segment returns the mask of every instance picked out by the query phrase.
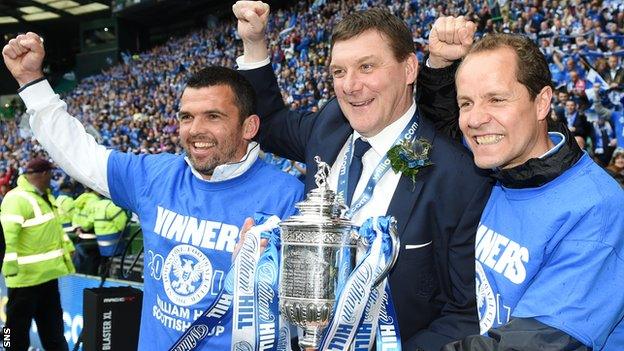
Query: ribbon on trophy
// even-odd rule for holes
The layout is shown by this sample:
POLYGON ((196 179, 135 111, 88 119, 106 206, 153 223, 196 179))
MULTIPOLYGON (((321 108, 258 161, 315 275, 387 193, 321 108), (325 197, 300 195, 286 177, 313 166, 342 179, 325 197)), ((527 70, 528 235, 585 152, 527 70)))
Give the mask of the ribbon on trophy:
POLYGON ((279 252, 280 248, 280 232, 279 227, 274 227, 270 230, 261 232, 261 239, 266 239, 268 244, 258 263, 258 267, 256 271, 256 298, 255 302, 258 307, 258 312, 256 316, 256 336, 255 351, 274 350, 290 350, 290 330, 288 324, 279 313, 278 289, 280 258, 279 252))
POLYGON ((253 218, 258 224, 248 230, 244 241, 226 277, 224 286, 211 306, 196 320, 190 326, 169 350, 174 351, 188 351, 197 350, 204 340, 209 341, 209 333, 216 325, 223 324, 233 318, 232 345, 232 350, 248 351, 273 349, 281 341, 285 347, 289 347, 290 334, 282 335, 285 331, 280 329, 280 323, 277 296, 277 290, 279 259, 279 218, 275 216, 257 215, 253 218), (261 239, 268 239, 267 247, 261 256, 261 239))
POLYGON ((360 227, 359 234, 364 242, 369 244, 366 252, 361 258, 341 290, 335 306, 334 314, 321 343, 321 350, 347 350, 366 351, 371 350, 376 339, 377 350, 401 350, 399 331, 396 317, 386 276, 395 259, 399 245, 395 236, 394 241, 390 232, 394 229, 394 219, 390 217, 374 217, 369 219, 360 227))

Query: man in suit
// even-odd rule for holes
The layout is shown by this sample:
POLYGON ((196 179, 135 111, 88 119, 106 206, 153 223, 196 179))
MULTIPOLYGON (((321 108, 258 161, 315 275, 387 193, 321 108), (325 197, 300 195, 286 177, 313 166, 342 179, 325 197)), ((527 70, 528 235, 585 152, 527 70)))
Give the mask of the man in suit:
POLYGON ((474 285, 474 238, 479 218, 491 189, 490 180, 479 173, 463 146, 438 132, 427 116, 433 114, 440 117, 440 129, 448 128, 449 121, 456 121, 455 94, 453 88, 454 60, 459 59, 471 44, 474 27, 461 19, 439 18, 430 37, 431 53, 428 64, 417 81, 418 69, 411 33, 401 20, 383 10, 375 9, 348 15, 333 30, 330 68, 336 96, 317 113, 303 114, 288 110, 283 101, 271 66, 264 35, 269 13, 268 5, 260 2, 239 1, 232 7, 238 19, 238 31, 244 43, 244 55, 237 60, 241 71, 252 83, 258 95, 258 113, 261 117, 260 140, 263 149, 307 164, 306 191, 315 186, 313 177, 317 170, 314 155, 332 165, 329 183, 333 190, 343 189, 348 206, 358 209, 351 218, 358 225, 371 216, 392 215, 396 218, 402 244, 398 260, 389 279, 398 320, 403 347, 410 350, 439 350, 445 343, 478 331, 474 285), (425 139, 433 146, 428 158, 434 165, 420 170, 414 179, 391 169, 380 178, 377 173, 382 167, 387 152, 409 127, 416 126, 412 140, 425 139), (419 110, 414 97, 414 84, 418 82, 419 110), (371 180, 379 180, 371 189, 367 186, 371 180), (362 194, 371 195, 367 203, 362 194))
POLYGON ((578 110, 578 106, 575 100, 570 99, 565 102, 565 111, 564 115, 568 128, 573 134, 577 142, 582 149, 584 149, 586 144, 586 140, 589 135, 589 133, 591 126, 588 122, 586 116, 578 110))
POLYGON ((606 82, 608 83, 610 88, 617 88, 624 84, 624 68, 620 67, 619 61, 619 57, 614 55, 608 56, 608 68, 607 75, 605 78, 606 82))

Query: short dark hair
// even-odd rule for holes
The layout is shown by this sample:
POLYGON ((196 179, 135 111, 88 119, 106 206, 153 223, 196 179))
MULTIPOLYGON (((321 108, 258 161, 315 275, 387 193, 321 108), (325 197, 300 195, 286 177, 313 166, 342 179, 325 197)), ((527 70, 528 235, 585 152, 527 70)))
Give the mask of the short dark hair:
POLYGON ((489 34, 474 44, 469 51, 466 56, 467 57, 473 54, 505 48, 508 48, 515 52, 516 59, 516 79, 527 88, 532 102, 545 86, 552 87, 551 74, 546 59, 535 43, 527 37, 522 35, 502 33, 496 34, 489 34))
POLYGON ((203 88, 221 85, 231 87, 234 97, 234 102, 238 108, 242 124, 245 118, 255 113, 257 104, 256 95, 254 89, 246 78, 236 71, 225 67, 217 66, 209 66, 191 75, 186 82, 186 88, 203 88))
POLYGON ((389 41, 389 45, 396 60, 400 62, 404 61, 409 55, 415 53, 415 48, 411 32, 407 26, 403 21, 386 10, 378 8, 374 8, 368 10, 352 13, 348 15, 337 24, 332 32, 331 43, 332 49, 336 42, 348 40, 369 30, 375 30, 384 35, 389 41))

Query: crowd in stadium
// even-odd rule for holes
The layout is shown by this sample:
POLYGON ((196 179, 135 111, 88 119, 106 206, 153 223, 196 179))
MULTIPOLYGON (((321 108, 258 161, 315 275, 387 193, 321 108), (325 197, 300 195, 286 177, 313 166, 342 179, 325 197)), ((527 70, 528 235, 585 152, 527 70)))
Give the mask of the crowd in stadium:
MULTIPOLYGON (((425 56, 429 31, 435 19, 442 15, 463 15, 477 23, 477 37, 496 32, 524 33, 537 41, 548 59, 557 93, 553 106, 553 119, 565 119, 581 144, 624 185, 624 118, 621 95, 624 84, 624 4, 615 0, 593 1, 462 1, 444 2, 429 0, 349 0, 337 2, 323 0, 309 1, 272 12, 269 27, 271 60, 286 102, 298 111, 315 111, 332 97, 331 81, 326 68, 329 51, 329 36, 334 23, 350 11, 382 6, 404 19, 412 30, 418 57, 421 62, 425 56)), ((183 152, 177 140, 177 101, 188 75, 208 65, 235 66, 235 59, 240 54, 233 20, 226 20, 211 28, 202 28, 183 37, 173 39, 144 53, 123 53, 121 62, 97 75, 84 79, 66 97, 69 113, 81 119, 89 132, 106 146, 133 153, 183 152)), ((0 121, 0 197, 8 191, 28 159, 45 153, 19 121, 24 111, 17 108, 16 119, 0 121)), ((269 155, 265 159, 296 176, 305 171, 300 164, 269 155)))

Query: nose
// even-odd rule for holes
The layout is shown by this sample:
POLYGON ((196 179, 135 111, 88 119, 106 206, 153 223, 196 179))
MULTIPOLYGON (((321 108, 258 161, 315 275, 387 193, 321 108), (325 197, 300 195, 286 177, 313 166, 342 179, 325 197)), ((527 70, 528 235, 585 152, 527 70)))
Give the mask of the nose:
POLYGON ((343 79, 342 86, 343 92, 348 95, 354 94, 362 89, 362 85, 361 81, 356 72, 348 72, 343 79))
POLYGON ((202 133, 203 127, 202 120, 201 116, 192 119, 190 123, 189 129, 189 133, 191 136, 195 136, 202 133))
POLYGON ((492 117, 488 111, 484 108, 479 105, 481 104, 475 104, 472 109, 468 111, 462 112, 460 118, 466 118, 467 126, 472 129, 478 129, 482 126, 490 122, 492 117))

